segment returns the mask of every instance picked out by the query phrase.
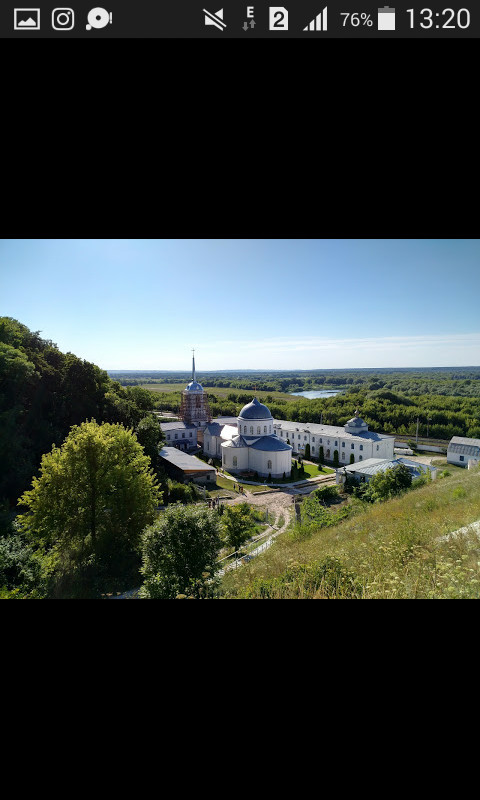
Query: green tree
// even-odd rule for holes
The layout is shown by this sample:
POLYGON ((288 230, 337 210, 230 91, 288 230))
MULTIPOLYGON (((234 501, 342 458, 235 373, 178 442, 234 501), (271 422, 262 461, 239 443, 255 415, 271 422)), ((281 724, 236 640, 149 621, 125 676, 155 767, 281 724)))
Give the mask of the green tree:
POLYGON ((409 489, 412 485, 412 476, 409 470, 403 463, 393 468, 388 469, 384 472, 379 472, 371 478, 363 495, 363 499, 373 502, 378 502, 383 501, 400 494, 409 489))
POLYGON ((211 591, 216 559, 221 546, 220 525, 219 515, 214 510, 177 504, 168 507, 154 524, 147 528, 143 536, 143 564, 141 570, 145 580, 140 595, 146 598, 173 599, 181 594, 197 597, 206 597, 211 591))
POLYGON ((323 465, 324 463, 324 450, 323 446, 320 446, 319 459, 319 465, 323 465))
POLYGON ((160 465, 159 450, 164 440, 160 424, 154 415, 148 415, 140 420, 135 429, 136 436, 138 441, 142 446, 146 455, 150 458, 152 468, 156 474, 160 465))
POLYGON ((338 459, 338 450, 335 450, 333 454, 333 465, 334 467, 338 467, 339 463, 340 463, 338 459))
POLYGON ((224 537, 226 545, 237 550, 250 538, 255 522, 250 508, 247 503, 242 503, 237 505, 226 507, 223 516, 222 523, 224 531, 224 537))
POLYGON ((304 456, 306 459, 310 459, 311 455, 311 452, 310 445, 308 442, 307 445, 305 447, 305 452, 304 456))
POLYGON ((139 560, 142 530, 154 520, 155 511, 160 499, 160 493, 148 459, 132 432, 119 425, 101 424, 92 421, 73 427, 61 448, 53 447, 51 453, 43 455, 39 477, 34 477, 32 489, 24 493, 18 504, 28 510, 18 518, 20 527, 37 547, 56 556, 55 566, 97 562, 111 576, 125 569, 126 560, 139 560))

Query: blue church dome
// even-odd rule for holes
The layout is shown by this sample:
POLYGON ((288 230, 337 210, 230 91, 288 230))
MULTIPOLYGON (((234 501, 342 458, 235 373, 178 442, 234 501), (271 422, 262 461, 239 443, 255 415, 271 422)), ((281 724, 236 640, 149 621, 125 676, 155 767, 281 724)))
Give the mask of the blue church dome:
POLYGON ((261 404, 255 397, 251 403, 244 406, 240 412, 239 418, 246 420, 273 419, 271 413, 267 406, 261 404))
POLYGON ((188 384, 185 390, 186 391, 199 392, 203 392, 203 388, 198 382, 194 380, 188 384))

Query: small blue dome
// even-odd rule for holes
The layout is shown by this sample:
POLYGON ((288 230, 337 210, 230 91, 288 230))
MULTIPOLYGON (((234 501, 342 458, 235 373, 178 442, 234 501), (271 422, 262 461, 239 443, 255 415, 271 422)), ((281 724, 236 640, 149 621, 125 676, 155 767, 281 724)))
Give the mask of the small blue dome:
POLYGON ((251 403, 244 406, 240 412, 239 417, 246 420, 273 419, 270 411, 267 406, 261 404, 255 397, 251 403))
POLYGON ((203 388, 198 382, 194 381, 192 381, 187 385, 186 390, 186 391, 199 392, 203 392, 203 388))

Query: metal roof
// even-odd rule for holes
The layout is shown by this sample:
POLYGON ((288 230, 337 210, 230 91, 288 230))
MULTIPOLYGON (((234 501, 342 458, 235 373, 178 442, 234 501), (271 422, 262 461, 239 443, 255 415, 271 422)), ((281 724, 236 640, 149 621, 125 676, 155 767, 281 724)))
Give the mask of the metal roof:
POLYGON ((346 470, 346 472, 373 475, 379 472, 383 472, 396 467, 402 464, 406 466, 410 471, 417 474, 424 473, 428 471, 436 471, 436 467, 431 466, 404 458, 390 459, 380 459, 370 458, 370 459, 340 468, 340 471, 346 470))
POLYGON ((169 432, 173 430, 186 430, 186 429, 190 430, 197 429, 195 425, 190 424, 179 421, 179 422, 160 423, 162 431, 169 432))
POLYGON ((284 441, 273 435, 269 436, 263 436, 251 444, 250 447, 257 450, 270 452, 285 451, 287 450, 292 451, 293 448, 284 441))
POLYGON ((476 439, 464 437, 452 437, 452 438, 448 446, 447 453, 449 454, 453 453, 477 456, 480 454, 480 439, 476 439))
POLYGON ((274 426, 280 426, 282 430, 293 432, 309 432, 315 435, 333 438, 342 438, 346 440, 362 442, 366 440, 373 441, 379 441, 385 439, 393 439, 396 437, 377 433, 372 431, 366 431, 362 433, 353 434, 346 431, 344 427, 331 426, 312 423, 302 423, 274 419, 274 426))
POLYGON ((165 447, 159 451, 159 455, 167 461, 177 467, 185 471, 193 471, 197 472, 204 471, 215 471, 214 467, 207 464, 194 456, 191 456, 181 451, 174 447, 165 447))

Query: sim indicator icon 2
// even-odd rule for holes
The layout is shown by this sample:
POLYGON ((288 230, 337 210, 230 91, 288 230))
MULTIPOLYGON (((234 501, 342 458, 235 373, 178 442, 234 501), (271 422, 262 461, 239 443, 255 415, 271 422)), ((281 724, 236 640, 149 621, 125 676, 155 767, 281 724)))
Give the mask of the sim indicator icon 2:
POLYGON ((382 8, 378 8, 378 31, 387 30, 395 30, 395 9, 386 6, 382 8))

